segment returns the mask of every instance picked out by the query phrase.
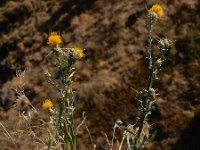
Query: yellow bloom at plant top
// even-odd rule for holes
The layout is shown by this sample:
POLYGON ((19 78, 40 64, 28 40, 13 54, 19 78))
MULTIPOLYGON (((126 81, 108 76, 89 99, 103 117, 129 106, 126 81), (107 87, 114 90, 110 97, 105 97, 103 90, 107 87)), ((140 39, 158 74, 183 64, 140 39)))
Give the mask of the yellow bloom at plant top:
POLYGON ((62 40, 60 35, 56 32, 51 32, 49 35, 47 44, 55 46, 55 45, 63 43, 62 42, 62 40))
POLYGON ((47 100, 44 101, 42 105, 42 107, 44 110, 48 110, 53 107, 53 105, 52 101, 47 99, 47 100))
POLYGON ((158 4, 154 4, 156 5, 153 5, 151 9, 149 11, 150 14, 154 14, 152 13, 156 14, 156 18, 158 18, 162 17, 164 12, 163 13, 163 8, 158 4))
POLYGON ((81 59, 82 58, 84 54, 83 53, 83 49, 80 47, 76 47, 75 46, 74 51, 76 58, 81 59))

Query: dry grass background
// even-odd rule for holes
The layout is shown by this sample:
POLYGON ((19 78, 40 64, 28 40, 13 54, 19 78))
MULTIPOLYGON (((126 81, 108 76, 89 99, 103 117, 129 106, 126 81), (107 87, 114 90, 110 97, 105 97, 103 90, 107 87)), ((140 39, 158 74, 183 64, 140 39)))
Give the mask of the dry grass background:
MULTIPOLYGON (((128 123, 134 123, 138 114, 138 105, 135 99, 134 89, 142 86, 146 83, 145 56, 146 52, 145 47, 146 32, 145 27, 146 14, 144 1, 140 0, 72 0, 58 0, 60 1, 50 0, 45 1, 39 0, 20 0, 16 1, 6 0, 1 0, 0 5, 0 100, 1 105, 0 116, 0 121, 5 128, 10 132, 10 137, 6 137, 3 133, 3 127, 0 131, 0 149, 4 150, 9 149, 40 149, 45 148, 44 145, 46 134, 45 125, 42 120, 47 119, 47 114, 41 110, 41 103, 46 98, 50 98, 56 101, 58 97, 46 81, 43 72, 42 68, 46 66, 51 67, 50 71, 54 72, 53 65, 43 59, 50 50, 46 44, 49 31, 60 31, 63 38, 65 48, 78 43, 88 50, 86 50, 84 60, 76 63, 77 71, 74 87, 77 93, 77 122, 82 116, 81 112, 85 110, 87 117, 87 123, 93 142, 99 150, 106 145, 105 132, 109 138, 112 134, 112 128, 115 122, 119 118, 128 123), (25 93, 30 100, 33 106, 38 109, 39 115, 36 114, 31 120, 21 126, 19 125, 21 120, 19 115, 13 107, 17 96, 15 90, 20 84, 24 84, 25 93), (15 74, 15 70, 20 65, 22 70, 27 69, 21 83, 15 74), (41 131, 37 128, 40 127, 41 131)), ((199 123, 200 97, 199 91, 200 87, 200 50, 199 46, 200 38, 199 32, 200 28, 199 17, 200 19, 200 0, 168 0, 157 1, 153 0, 148 2, 150 6, 153 2, 158 2, 164 7, 165 13, 163 18, 156 23, 154 30, 158 33, 153 35, 155 39, 166 37, 170 38, 174 44, 168 55, 168 59, 165 63, 160 78, 155 87, 159 90, 160 95, 150 120, 154 129, 158 131, 155 141, 149 147, 149 149, 200 149, 200 144, 198 143, 199 135, 197 134, 200 130, 197 123, 199 123)), ((79 150, 93 149, 87 129, 83 128, 78 136, 79 150)), ((60 74, 53 74, 58 79, 60 74)), ((118 133, 117 138, 121 138, 118 133)))

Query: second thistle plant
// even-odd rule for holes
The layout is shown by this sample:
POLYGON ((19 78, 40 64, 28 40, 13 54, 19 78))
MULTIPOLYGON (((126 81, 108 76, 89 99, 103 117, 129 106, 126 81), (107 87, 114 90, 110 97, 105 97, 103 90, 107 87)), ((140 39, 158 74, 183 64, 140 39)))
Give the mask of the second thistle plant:
POLYGON ((160 39, 158 45, 159 43, 159 48, 158 53, 153 53, 152 50, 152 29, 154 24, 156 20, 163 16, 163 10, 161 6, 157 4, 155 4, 148 11, 147 31, 148 31, 147 39, 148 45, 147 43, 147 48, 148 68, 148 79, 146 88, 142 89, 137 92, 138 94, 140 104, 140 114, 138 122, 134 125, 129 125, 128 127, 124 126, 122 126, 121 122, 117 122, 117 125, 121 128, 125 129, 125 134, 127 142, 128 150, 140 150, 145 148, 143 147, 153 139, 155 135, 154 134, 150 136, 149 132, 150 130, 150 126, 147 121, 152 109, 156 99, 156 91, 153 87, 153 83, 157 78, 158 80, 157 75, 163 62, 165 59, 165 54, 168 49, 170 46, 171 42, 167 39, 160 39))
POLYGON ((47 100, 43 103, 42 107, 49 110, 51 118, 50 117, 52 124, 52 129, 53 130, 49 131, 49 135, 48 150, 50 150, 55 141, 57 141, 61 143, 62 150, 63 149, 67 149, 76 150, 77 148, 77 133, 79 128, 83 123, 85 119, 85 116, 83 119, 81 123, 80 124, 76 124, 74 120, 74 109, 75 111, 74 102, 74 93, 72 89, 72 84, 73 80, 72 79, 75 72, 75 68, 73 66, 75 62, 77 59, 81 59, 83 56, 83 49, 79 48, 80 47, 70 48, 61 48, 60 45, 62 42, 61 36, 57 33, 55 32, 51 32, 48 39, 48 43, 51 47, 52 45, 52 50, 49 54, 48 57, 56 60, 56 67, 58 72, 60 76, 60 85, 53 81, 52 75, 46 70, 47 71, 45 73, 48 81, 55 89, 60 95, 60 98, 58 102, 58 109, 54 108, 53 109, 53 104, 51 100, 47 100))

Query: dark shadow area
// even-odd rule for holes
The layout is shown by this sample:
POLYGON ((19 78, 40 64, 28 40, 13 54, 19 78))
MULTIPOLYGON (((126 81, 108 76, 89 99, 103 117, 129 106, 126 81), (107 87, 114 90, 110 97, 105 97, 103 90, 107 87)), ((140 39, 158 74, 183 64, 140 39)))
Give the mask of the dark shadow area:
POLYGON ((17 41, 13 41, 9 42, 9 41, 5 43, 0 46, 1 53, 0 57, 0 61, 1 61, 7 57, 8 57, 9 53, 9 52, 14 51, 17 49, 17 41))
POLYGON ((0 7, 3 7, 5 5, 6 1, 7 0, 1 0, 0 3, 0 7))
POLYGON ((180 138, 174 146, 173 146, 172 150, 200 150, 200 112, 196 114, 196 115, 189 125, 183 132, 180 137, 180 138))
POLYGON ((17 22, 20 24, 22 24, 26 18, 30 16, 31 12, 31 10, 27 7, 24 5, 20 5, 20 6, 13 9, 2 14, 2 17, 3 15, 4 19, 0 20, 0 31, 2 35, 2 33, 6 33, 9 32, 11 30, 12 30, 14 24, 17 22))
POLYGON ((72 0, 74 1, 69 0, 69 1, 64 2, 60 4, 61 6, 61 7, 58 11, 54 13, 50 19, 41 26, 39 30, 45 32, 47 32, 53 30, 62 32, 62 31, 67 29, 70 25, 71 20, 74 16, 78 16, 79 15, 84 11, 90 9, 93 4, 96 1, 94 0, 72 0), (58 22, 57 22, 60 17, 65 13, 69 13, 64 17, 58 22))
POLYGON ((8 80, 12 78, 15 74, 15 71, 9 67, 4 65, 0 65, 0 73, 1 71, 0 80, 0 86, 3 82, 4 83, 8 80))
POLYGON ((128 17, 128 20, 126 22, 126 27, 130 27, 129 28, 136 22, 139 17, 140 19, 140 16, 146 11, 144 10, 139 10, 141 11, 137 11, 128 17))

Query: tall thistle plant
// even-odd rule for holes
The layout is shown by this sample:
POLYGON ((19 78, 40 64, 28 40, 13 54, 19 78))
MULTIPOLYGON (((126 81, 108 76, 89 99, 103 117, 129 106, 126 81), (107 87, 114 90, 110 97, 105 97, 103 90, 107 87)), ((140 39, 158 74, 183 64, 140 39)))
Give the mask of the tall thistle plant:
POLYGON ((70 48, 63 48, 59 46, 62 42, 61 36, 57 33, 55 32, 51 32, 48 38, 48 43, 52 48, 51 52, 49 53, 47 58, 50 59, 50 58, 55 62, 57 70, 57 72, 60 76, 59 80, 60 80, 59 84, 54 81, 52 75, 46 70, 45 69, 45 74, 49 83, 52 85, 59 94, 60 95, 60 99, 58 101, 58 107, 54 107, 53 102, 50 100, 45 100, 42 105, 43 109, 48 110, 50 115, 50 122, 52 127, 49 131, 49 135, 48 150, 52 149, 52 146, 56 143, 60 143, 62 149, 66 149, 75 150, 77 149, 77 135, 79 127, 82 125, 85 120, 85 117, 83 117, 83 121, 78 124, 74 121, 74 109, 75 111, 74 102, 74 90, 73 92, 72 87, 73 77, 75 72, 75 68, 73 66, 75 62, 77 59, 81 59, 83 56, 83 51, 80 47, 70 48))
MULTIPOLYGON (((152 141, 155 136, 155 134, 150 135, 149 132, 150 130, 150 126, 147 121, 152 109, 155 102, 157 93, 153 87, 154 81, 159 78, 157 76, 159 71, 162 64, 165 59, 165 54, 168 49, 169 49, 171 43, 172 42, 167 39, 160 39, 158 43, 158 52, 152 52, 152 30, 153 26, 157 19, 158 19, 163 16, 163 10, 161 6, 157 4, 156 4, 152 6, 152 8, 148 10, 147 31, 148 31, 147 40, 148 41, 147 48, 148 70, 148 79, 146 87, 141 90, 137 91, 139 99, 140 104, 140 114, 138 122, 134 125, 124 126, 123 127, 122 122, 119 121, 116 123, 117 127, 118 127, 124 130, 124 135, 123 140, 126 139, 128 148, 128 150, 139 150, 144 149, 145 145, 151 141, 152 141)), ((124 141, 122 141, 121 146, 123 142, 124 141)))

